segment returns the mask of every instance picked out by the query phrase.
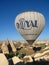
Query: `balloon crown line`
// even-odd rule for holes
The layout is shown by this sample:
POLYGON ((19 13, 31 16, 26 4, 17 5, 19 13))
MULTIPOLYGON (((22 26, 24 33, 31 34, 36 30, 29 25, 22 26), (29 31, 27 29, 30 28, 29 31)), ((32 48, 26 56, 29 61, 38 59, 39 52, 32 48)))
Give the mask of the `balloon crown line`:
POLYGON ((41 14, 45 19, 45 15, 44 17, 43 15, 40 11, 30 10, 24 10, 26 11, 22 11, 19 13, 17 14, 19 15, 26 12, 35 12, 41 14))

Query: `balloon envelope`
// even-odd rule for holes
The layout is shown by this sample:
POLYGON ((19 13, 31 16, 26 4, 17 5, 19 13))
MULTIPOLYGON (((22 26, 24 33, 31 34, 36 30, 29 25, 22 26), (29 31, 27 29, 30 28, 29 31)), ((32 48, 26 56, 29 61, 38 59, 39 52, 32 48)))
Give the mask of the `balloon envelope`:
POLYGON ((26 12, 21 13, 16 17, 15 22, 15 26, 16 28, 19 32, 24 38, 26 40, 30 43, 28 44, 32 44, 36 39, 39 35, 43 29, 45 24, 45 20, 43 15, 41 13, 37 12, 30 11, 26 11, 26 12))

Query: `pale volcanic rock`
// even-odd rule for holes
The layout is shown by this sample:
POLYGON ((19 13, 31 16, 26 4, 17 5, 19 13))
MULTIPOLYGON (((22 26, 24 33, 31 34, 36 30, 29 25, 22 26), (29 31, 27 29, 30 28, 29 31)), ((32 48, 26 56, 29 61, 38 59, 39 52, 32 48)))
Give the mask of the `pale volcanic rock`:
POLYGON ((1 47, 3 53, 5 54, 9 54, 8 48, 6 44, 4 42, 1 47))
POLYGON ((49 61, 49 56, 47 55, 45 55, 44 58, 45 60, 49 61))
POLYGON ((47 53, 49 53, 49 50, 46 50, 48 51, 44 51, 43 53, 38 53, 34 55, 34 57, 38 57, 43 56, 47 53))
POLYGON ((49 60, 49 50, 46 51, 42 52, 44 53, 36 53, 34 56, 35 60, 46 59, 44 60, 49 60))
POLYGON ((9 65, 8 61, 4 54, 0 53, 0 65, 9 65))
POLYGON ((49 61, 49 56, 45 55, 40 57, 35 58, 35 61, 42 59, 44 59, 48 61, 49 61))
POLYGON ((25 56, 24 58, 26 63, 27 62, 33 62, 33 61, 32 57, 28 55, 29 56, 25 56))
POLYGON ((47 47, 42 50, 44 51, 49 49, 49 46, 47 46, 47 47))
POLYGON ((13 63, 16 64, 20 62, 22 62, 24 61, 18 58, 19 57, 14 56, 12 59, 13 63))
POLYGON ((35 58, 41 56, 42 54, 43 53, 38 53, 34 55, 35 58))
POLYGON ((16 52, 16 49, 13 42, 11 40, 10 44, 13 52, 16 52))

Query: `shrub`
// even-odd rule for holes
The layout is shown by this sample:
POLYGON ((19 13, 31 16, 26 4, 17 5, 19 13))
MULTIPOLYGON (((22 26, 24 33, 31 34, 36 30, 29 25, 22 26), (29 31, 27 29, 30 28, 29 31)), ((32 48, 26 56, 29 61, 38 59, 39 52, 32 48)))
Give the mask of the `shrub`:
POLYGON ((7 59, 11 58, 15 56, 15 53, 11 52, 9 54, 5 54, 5 55, 7 58, 7 59))
POLYGON ((33 49, 36 53, 36 51, 40 51, 41 49, 41 47, 33 47, 33 49))
POLYGON ((22 53, 18 55, 19 58, 23 58, 26 54, 25 52, 22 53))
POLYGON ((19 54, 18 50, 15 54, 17 57, 19 54))
POLYGON ((43 49, 47 46, 44 44, 41 45, 42 49, 43 49))
POLYGON ((26 47, 29 45, 26 43, 22 44, 26 47))

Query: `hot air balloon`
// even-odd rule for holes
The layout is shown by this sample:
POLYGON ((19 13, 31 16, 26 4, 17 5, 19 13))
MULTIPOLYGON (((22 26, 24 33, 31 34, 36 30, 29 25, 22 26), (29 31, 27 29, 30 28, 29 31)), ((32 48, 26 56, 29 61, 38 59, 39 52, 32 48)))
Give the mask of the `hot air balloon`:
POLYGON ((25 11, 27 12, 23 12, 17 15, 17 17, 15 19, 15 26, 18 31, 29 44, 32 44, 36 39, 42 31, 44 27, 45 23, 45 19, 43 15, 41 13, 32 11, 25 11))

